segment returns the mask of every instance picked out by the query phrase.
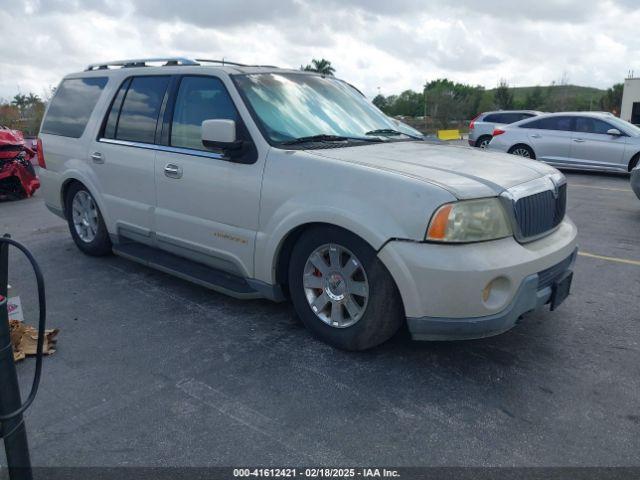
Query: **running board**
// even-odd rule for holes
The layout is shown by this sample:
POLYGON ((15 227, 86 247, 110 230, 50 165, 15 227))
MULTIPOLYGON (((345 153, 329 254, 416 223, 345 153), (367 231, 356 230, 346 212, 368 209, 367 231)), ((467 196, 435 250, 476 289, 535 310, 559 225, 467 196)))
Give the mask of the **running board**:
POLYGON ((204 287, 236 298, 247 299, 264 298, 264 296, 250 286, 245 279, 216 269, 140 243, 127 241, 113 246, 113 251, 116 255, 194 283, 204 287))

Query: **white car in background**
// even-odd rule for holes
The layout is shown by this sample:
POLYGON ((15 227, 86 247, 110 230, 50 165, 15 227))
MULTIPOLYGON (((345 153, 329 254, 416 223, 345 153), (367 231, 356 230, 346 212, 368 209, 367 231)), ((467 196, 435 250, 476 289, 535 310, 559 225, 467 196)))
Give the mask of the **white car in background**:
POLYGON ((492 151, 504 152, 542 161, 556 167, 596 171, 629 172, 637 166, 640 156, 640 128, 608 113, 598 112, 564 112, 543 115, 496 128, 493 132, 493 137, 487 148, 492 151))
POLYGON ((568 296, 576 252, 576 227, 566 215, 566 180, 560 172, 538 162, 426 142, 418 132, 390 120, 350 85, 330 76, 294 70, 175 58, 100 63, 63 79, 43 120, 40 138, 42 190, 48 209, 67 220, 72 238, 80 250, 91 255, 116 254, 239 298, 290 299, 303 322, 313 333, 331 345, 350 350, 368 349, 388 339, 406 322, 414 339, 441 340, 480 338, 510 330, 522 315, 549 303, 553 310, 568 296))
POLYGON ((529 110, 506 110, 502 111, 495 111, 485 112, 480 114, 470 121, 469 127, 468 142, 471 147, 486 148, 491 140, 494 129, 503 125, 511 124, 516 122, 542 114, 542 112, 529 110))

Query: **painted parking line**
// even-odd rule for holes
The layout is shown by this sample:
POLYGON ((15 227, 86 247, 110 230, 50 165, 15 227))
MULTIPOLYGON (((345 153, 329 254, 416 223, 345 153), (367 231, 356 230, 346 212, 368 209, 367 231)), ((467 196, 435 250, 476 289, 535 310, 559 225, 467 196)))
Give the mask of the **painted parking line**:
POLYGON ((607 256, 598 255, 586 252, 578 251, 578 255, 591 258, 609 261, 619 263, 627 264, 636 266, 640 266, 640 261, 620 258, 607 256))
POLYGON ((630 189, 624 188, 604 187, 588 185, 580 184, 575 184, 569 183, 569 186, 572 187, 588 188, 602 190, 612 191, 625 192, 632 193, 634 192, 630 189))

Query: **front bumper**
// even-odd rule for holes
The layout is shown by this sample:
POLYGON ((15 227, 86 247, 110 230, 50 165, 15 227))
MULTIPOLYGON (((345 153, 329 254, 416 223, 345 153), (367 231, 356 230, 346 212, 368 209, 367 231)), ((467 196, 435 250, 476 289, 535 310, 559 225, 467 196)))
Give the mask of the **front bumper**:
POLYGON ((571 268, 575 258, 577 229, 566 217, 555 232, 541 239, 521 245, 511 237, 494 241, 462 245, 447 245, 397 241, 389 242, 379 253, 379 257, 394 277, 402 298, 410 332, 415 339, 428 340, 446 340, 480 338, 501 333, 513 327, 520 316, 549 302, 551 297, 553 280, 571 268), (483 296, 483 291, 490 282, 493 286, 488 297, 483 296))
POLYGON ((630 179, 631 187, 635 193, 638 198, 640 199, 640 167, 633 170, 632 170, 630 179))
POLYGON ((573 266, 577 253, 577 249, 564 261, 549 269, 557 271, 557 275, 553 276, 550 283, 546 285, 541 285, 541 277, 545 272, 528 276, 524 279, 513 300, 504 310, 497 314, 481 317, 459 319, 453 318, 433 318, 429 317, 413 318, 407 318, 408 327, 414 340, 463 340, 490 337, 507 331, 515 326, 522 315, 540 308, 544 305, 550 303, 553 291, 553 281, 561 277, 573 266))

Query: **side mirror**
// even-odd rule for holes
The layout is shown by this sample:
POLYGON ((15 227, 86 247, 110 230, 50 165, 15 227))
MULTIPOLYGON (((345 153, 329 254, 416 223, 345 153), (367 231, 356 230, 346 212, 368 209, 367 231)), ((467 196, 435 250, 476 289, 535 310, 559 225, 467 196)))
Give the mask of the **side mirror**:
POLYGON ((210 119, 202 122, 201 133, 202 144, 208 148, 227 150, 236 150, 242 148, 242 141, 236 140, 236 123, 234 120, 222 119, 210 119))
POLYGON ((621 131, 615 128, 612 128, 607 131, 608 136, 609 135, 614 136, 622 136, 622 135, 621 131))

